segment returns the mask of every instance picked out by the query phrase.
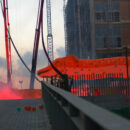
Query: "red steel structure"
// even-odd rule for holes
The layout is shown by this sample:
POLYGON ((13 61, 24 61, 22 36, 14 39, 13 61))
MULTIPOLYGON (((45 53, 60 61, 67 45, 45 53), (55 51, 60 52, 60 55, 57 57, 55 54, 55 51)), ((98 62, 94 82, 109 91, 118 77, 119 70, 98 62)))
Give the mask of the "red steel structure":
POLYGON ((10 29, 9 19, 8 8, 8 0, 3 0, 3 8, 4 18, 4 22, 5 36, 5 41, 6 51, 6 55, 7 69, 7 81, 8 83, 11 82, 11 77, 12 69, 11 54, 11 45, 10 38, 8 32, 10 29))
POLYGON ((43 8, 44 0, 39 0, 38 12, 37 19, 36 28, 35 32, 34 45, 32 59, 32 65, 31 72, 30 85, 30 89, 34 89, 34 84, 35 74, 36 70, 37 62, 38 49, 39 45, 40 33, 40 29, 43 17, 43 8))

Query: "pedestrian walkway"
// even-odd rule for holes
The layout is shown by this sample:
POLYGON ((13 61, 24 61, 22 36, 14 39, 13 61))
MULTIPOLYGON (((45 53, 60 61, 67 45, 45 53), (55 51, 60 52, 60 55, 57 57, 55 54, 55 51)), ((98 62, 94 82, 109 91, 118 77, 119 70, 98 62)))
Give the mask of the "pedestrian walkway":
POLYGON ((41 109, 38 108, 40 104, 44 104, 43 103, 42 99, 24 99, 20 100, 0 100, 0 130, 50 130, 48 120, 47 115, 45 111, 45 108, 41 109), (23 108, 26 106, 36 107, 36 111, 27 111, 23 108))

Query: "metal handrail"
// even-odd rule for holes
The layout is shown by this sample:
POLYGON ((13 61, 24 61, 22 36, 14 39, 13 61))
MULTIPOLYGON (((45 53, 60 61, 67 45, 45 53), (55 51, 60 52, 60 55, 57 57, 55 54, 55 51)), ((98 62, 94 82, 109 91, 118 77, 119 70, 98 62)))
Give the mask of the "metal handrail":
MULTIPOLYGON (((47 98, 51 100, 55 100, 52 107, 51 104, 49 104, 51 108, 50 110, 55 108, 56 103, 59 107, 60 105, 60 110, 61 110, 67 113, 69 110, 68 119, 69 117, 74 124, 76 128, 81 130, 81 129, 85 130, 86 129, 95 129, 93 130, 99 129, 118 130, 129 130, 130 126, 130 122, 126 119, 119 116, 107 110, 93 104, 81 98, 75 96, 68 92, 44 82, 42 82, 43 96, 43 100, 45 100, 45 105, 47 101, 48 102, 50 101, 45 99, 47 99, 47 98), (48 93, 46 98, 46 93, 48 93)), ((56 112, 54 110, 52 111, 56 112)), ((64 128, 66 126, 65 124, 64 128)), ((57 114, 58 116, 58 113, 57 114)))

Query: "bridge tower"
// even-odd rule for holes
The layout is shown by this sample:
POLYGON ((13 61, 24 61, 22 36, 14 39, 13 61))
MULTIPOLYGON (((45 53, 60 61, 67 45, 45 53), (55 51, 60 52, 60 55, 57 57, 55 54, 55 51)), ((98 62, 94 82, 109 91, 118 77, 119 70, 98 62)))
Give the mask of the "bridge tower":
POLYGON ((7 70, 7 82, 10 83, 11 83, 11 78, 12 68, 11 53, 11 44, 9 35, 8 31, 10 30, 9 18, 8 9, 8 0, 3 0, 2 2, 3 12, 4 18, 4 22, 5 36, 5 40, 6 52, 6 56, 7 70))
POLYGON ((53 39, 52 30, 51 17, 51 0, 46 0, 46 4, 47 16, 47 34, 48 32, 47 39, 47 50, 50 60, 53 61, 54 60, 53 49, 53 39))
POLYGON ((34 89, 34 82, 36 70, 37 62, 38 48, 39 46, 40 32, 41 23, 44 21, 42 21, 43 15, 43 8, 44 0, 39 0, 39 4, 38 11, 37 20, 35 33, 34 44, 33 52, 32 59, 32 65, 31 72, 30 85, 30 89, 34 89))

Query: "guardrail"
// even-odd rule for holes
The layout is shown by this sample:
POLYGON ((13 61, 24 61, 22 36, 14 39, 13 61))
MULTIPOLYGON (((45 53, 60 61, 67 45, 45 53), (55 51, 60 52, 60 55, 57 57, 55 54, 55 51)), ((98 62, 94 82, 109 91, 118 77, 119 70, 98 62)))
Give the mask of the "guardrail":
POLYGON ((96 74, 78 75, 79 74, 75 75, 68 76, 68 83, 68 87, 66 87, 67 85, 64 85, 65 83, 63 79, 57 76, 56 78, 56 76, 49 78, 46 79, 47 82, 50 83, 55 86, 61 88, 65 90, 71 91, 75 96, 97 96, 116 95, 125 95, 126 99, 130 98, 130 78, 124 78, 123 74, 121 73, 110 73, 108 74, 96 74))
POLYGON ((121 117, 104 109, 89 102, 79 97, 72 95, 71 93, 64 90, 56 87, 44 82, 42 82, 43 97, 47 110, 51 125, 52 125, 52 130, 100 130, 104 129, 111 130, 129 130, 130 128, 130 122, 124 118, 121 117))

